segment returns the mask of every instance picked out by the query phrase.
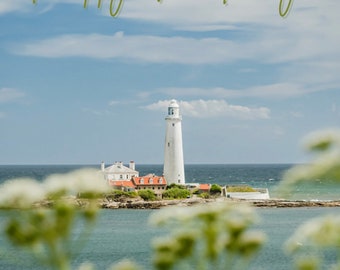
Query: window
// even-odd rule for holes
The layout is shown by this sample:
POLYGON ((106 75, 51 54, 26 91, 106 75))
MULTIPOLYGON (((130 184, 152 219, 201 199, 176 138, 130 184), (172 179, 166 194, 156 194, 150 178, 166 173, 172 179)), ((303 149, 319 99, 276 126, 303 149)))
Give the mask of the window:
POLYGON ((141 178, 140 183, 143 184, 144 184, 144 180, 145 179, 141 178))
POLYGON ((172 124, 173 128, 175 125, 173 122, 172 124))
POLYGON ((168 147, 170 147, 170 142, 168 142, 168 147))
POLYGON ((123 175, 120 175, 120 179, 123 179, 123 175))
POLYGON ((152 184, 153 184, 153 180, 154 179, 150 178, 149 183, 152 184))

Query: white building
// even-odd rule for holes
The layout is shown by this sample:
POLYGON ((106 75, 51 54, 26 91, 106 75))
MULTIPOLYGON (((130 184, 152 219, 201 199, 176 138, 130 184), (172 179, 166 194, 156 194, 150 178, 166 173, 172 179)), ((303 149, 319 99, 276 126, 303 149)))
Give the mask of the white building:
POLYGON ((109 181, 112 180, 130 180, 134 177, 138 177, 139 176, 139 172, 135 170, 135 165, 134 161, 130 161, 129 166, 129 167, 124 166, 122 162, 116 162, 112 165, 108 167, 105 168, 105 165, 103 161, 101 164, 101 170, 104 174, 105 180, 109 181))
POLYGON ((181 122, 182 118, 179 110, 179 106, 176 100, 171 100, 168 109, 168 114, 165 119, 166 121, 166 134, 165 138, 164 161, 164 166, 163 170, 164 176, 167 181, 168 185, 172 184, 172 183, 184 185, 185 184, 184 163, 183 154, 182 137, 182 133, 181 122))

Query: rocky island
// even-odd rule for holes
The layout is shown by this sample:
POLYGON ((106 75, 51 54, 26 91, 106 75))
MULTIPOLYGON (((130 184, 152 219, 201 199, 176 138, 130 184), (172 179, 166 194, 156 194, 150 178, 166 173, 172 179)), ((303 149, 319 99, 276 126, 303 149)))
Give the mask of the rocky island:
POLYGON ((215 198, 206 199, 197 197, 197 198, 178 199, 170 200, 166 200, 146 201, 138 199, 135 199, 123 201, 111 201, 104 199, 99 202, 101 208, 110 209, 118 209, 122 208, 129 209, 159 209, 164 207, 173 206, 191 206, 201 204, 206 204, 216 202, 234 202, 247 203, 255 207, 281 208, 304 207, 340 207, 340 200, 325 201, 323 200, 293 200, 279 199, 257 200, 236 199, 219 197, 215 198))

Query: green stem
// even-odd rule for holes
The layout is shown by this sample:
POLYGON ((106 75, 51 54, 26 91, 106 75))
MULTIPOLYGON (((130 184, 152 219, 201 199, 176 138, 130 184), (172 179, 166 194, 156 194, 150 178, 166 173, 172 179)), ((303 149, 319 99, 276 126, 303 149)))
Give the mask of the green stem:
POLYGON ((67 255, 65 253, 62 248, 58 248, 58 245, 56 241, 49 241, 45 244, 47 244, 48 253, 49 263, 52 269, 61 270, 69 270, 71 269, 69 259, 67 255))
POLYGON ((113 13, 114 4, 115 0, 111 0, 110 3, 110 14, 112 17, 116 17, 119 13, 122 7, 123 1, 124 0, 118 0, 119 2, 117 7, 115 11, 113 13))
POLYGON ((283 4, 284 0, 280 0, 279 7, 279 13, 281 17, 286 17, 291 9, 291 8, 293 1, 294 0, 287 0, 289 1, 287 6, 284 12, 283 9, 283 4))

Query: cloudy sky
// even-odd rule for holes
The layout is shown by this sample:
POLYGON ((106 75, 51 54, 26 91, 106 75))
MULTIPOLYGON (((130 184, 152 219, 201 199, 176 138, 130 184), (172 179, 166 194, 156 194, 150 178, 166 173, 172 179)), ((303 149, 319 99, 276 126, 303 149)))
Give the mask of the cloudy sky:
POLYGON ((303 162, 308 158, 301 147, 301 139, 312 131, 340 126, 340 16, 340 0, 296 0, 288 17, 282 19, 278 13, 279 1, 229 0, 225 7, 220 0, 163 0, 161 4, 154 0, 126 0, 118 18, 112 18, 109 13, 110 0, 102 0, 102 6, 98 10, 96 0, 89 0, 87 9, 83 8, 84 0, 38 0, 35 5, 29 0, 0 0, 0 164, 99 164, 102 160, 107 162, 135 160, 137 164, 163 164, 163 151, 166 109, 170 99, 178 99, 183 117, 182 125, 185 163, 288 163, 303 162))

